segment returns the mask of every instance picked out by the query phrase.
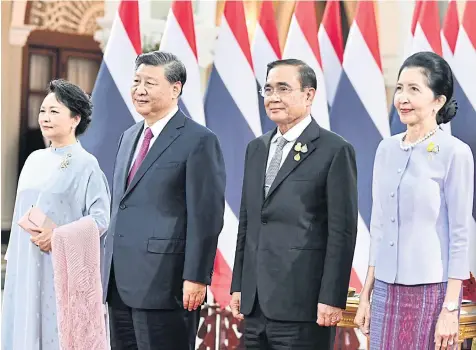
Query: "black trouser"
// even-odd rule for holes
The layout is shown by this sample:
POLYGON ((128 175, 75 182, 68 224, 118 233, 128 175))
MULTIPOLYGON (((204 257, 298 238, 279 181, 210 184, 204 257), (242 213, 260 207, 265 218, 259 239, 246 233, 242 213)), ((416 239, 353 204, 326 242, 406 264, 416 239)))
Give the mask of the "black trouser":
POLYGON ((193 350, 195 347, 195 340, 198 327, 200 310, 189 312, 183 309, 165 310, 153 310, 132 308, 124 304, 118 292, 114 275, 113 268, 111 268, 111 275, 108 292, 109 315, 111 334, 111 348, 114 350, 193 350))
POLYGON ((334 345, 335 331, 335 327, 321 327, 315 322, 297 322, 277 321, 269 319, 263 315, 257 298, 252 312, 249 316, 245 316, 244 333, 244 342, 246 349, 273 350, 285 350, 298 349, 302 350, 306 349, 313 350, 332 350, 334 345))

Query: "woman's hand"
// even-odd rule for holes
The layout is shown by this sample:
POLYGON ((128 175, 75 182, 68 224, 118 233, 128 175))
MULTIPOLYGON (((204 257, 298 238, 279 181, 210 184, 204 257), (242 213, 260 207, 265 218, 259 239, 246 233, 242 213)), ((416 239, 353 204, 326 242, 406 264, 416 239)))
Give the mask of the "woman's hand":
POLYGON ((440 314, 436 325, 435 332, 435 350, 441 350, 452 349, 457 344, 458 340, 458 311, 449 311, 445 308, 443 308, 440 314))
POLYGON ((39 233, 35 236, 32 236, 31 239, 32 242, 39 247, 42 251, 47 252, 51 251, 51 239, 53 234, 53 230, 52 229, 42 228, 33 228, 32 231, 39 233))
POLYGON ((368 338, 369 338, 370 334, 370 319, 371 315, 370 310, 370 304, 369 302, 364 300, 360 300, 358 309, 356 313, 356 315, 354 319, 354 323, 358 326, 362 333, 368 338))

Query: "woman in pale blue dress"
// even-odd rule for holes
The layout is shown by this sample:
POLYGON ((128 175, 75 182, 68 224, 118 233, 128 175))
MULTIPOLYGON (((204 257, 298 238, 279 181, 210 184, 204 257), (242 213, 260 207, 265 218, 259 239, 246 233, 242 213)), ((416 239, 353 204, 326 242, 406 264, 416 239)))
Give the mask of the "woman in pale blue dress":
POLYGON ((50 229, 38 229, 38 235, 34 237, 16 225, 20 218, 33 206, 40 208, 57 226, 68 224, 86 216, 93 217, 100 233, 104 233, 109 223, 110 194, 106 179, 95 157, 84 150, 76 138, 85 131, 90 121, 92 106, 89 97, 78 87, 61 79, 50 82, 48 93, 41 106, 39 113, 39 123, 43 136, 51 142, 51 147, 33 152, 28 158, 21 172, 18 185, 10 239, 6 255, 7 264, 2 313, 2 350, 59 350, 59 343, 53 269, 51 255, 51 240, 53 233, 50 229))

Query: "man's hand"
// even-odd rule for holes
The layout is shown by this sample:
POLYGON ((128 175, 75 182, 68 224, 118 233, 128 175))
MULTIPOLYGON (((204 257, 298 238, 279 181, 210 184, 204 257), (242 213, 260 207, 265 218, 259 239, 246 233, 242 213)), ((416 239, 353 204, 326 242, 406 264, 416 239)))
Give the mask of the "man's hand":
POLYGON ((32 236, 30 240, 42 250, 42 251, 47 252, 51 251, 51 240, 53 233, 52 229, 38 228, 32 228, 32 231, 36 232, 39 234, 35 236, 32 236))
POLYGON ((319 303, 317 309, 318 313, 318 317, 317 322, 319 326, 323 326, 327 327, 331 326, 335 326, 341 321, 342 317, 342 309, 335 307, 319 303))
POLYGON ((233 317, 234 317, 239 320, 243 320, 244 318, 243 314, 240 313, 241 299, 241 292, 234 292, 232 295, 230 303, 230 307, 232 312, 233 317))
POLYGON ((206 291, 206 285, 201 283, 189 281, 184 281, 183 286, 183 305, 184 309, 188 309, 188 311, 196 310, 203 302, 205 297, 206 291))

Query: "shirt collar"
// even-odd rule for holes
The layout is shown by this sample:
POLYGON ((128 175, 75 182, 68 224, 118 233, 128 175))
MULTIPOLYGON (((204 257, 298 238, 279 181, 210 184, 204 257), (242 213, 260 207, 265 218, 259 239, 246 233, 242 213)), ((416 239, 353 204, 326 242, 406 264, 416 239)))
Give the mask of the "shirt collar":
MULTIPOLYGON (((176 114, 178 110, 178 106, 175 106, 165 117, 161 119, 156 122, 151 126, 150 127, 154 137, 158 136, 165 127, 172 117, 176 114)), ((148 126, 149 127, 146 120, 144 124, 144 129, 143 131, 144 133, 148 126)))
POLYGON ((300 137, 303 132, 312 121, 312 117, 309 115, 306 117, 290 129, 283 135, 278 128, 276 133, 273 138, 271 142, 273 143, 277 142, 277 139, 282 136, 283 137, 289 142, 294 142, 300 137))

